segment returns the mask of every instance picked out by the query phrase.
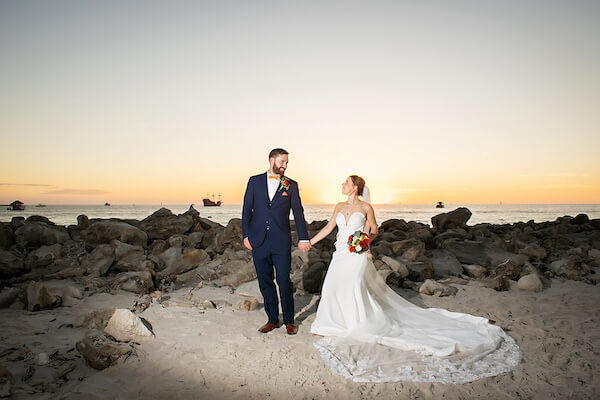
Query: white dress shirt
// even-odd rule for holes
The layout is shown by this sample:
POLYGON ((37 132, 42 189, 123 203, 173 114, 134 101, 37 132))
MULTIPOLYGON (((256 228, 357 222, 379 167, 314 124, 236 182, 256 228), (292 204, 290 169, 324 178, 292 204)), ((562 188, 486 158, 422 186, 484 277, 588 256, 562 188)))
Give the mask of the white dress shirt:
POLYGON ((272 172, 267 171, 267 185, 269 198, 272 202, 274 196, 278 189, 280 185, 280 180, 278 179, 271 179, 270 180, 269 175, 277 175, 275 174, 270 173, 272 172))

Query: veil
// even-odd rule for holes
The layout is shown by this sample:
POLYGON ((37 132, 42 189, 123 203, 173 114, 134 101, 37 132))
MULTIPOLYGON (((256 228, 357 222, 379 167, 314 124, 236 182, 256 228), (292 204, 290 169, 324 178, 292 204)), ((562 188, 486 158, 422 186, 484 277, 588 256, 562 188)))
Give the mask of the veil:
POLYGON ((365 185, 363 189, 363 193, 361 196, 363 201, 369 203, 371 202, 370 195, 370 191, 368 187, 368 186, 365 185))

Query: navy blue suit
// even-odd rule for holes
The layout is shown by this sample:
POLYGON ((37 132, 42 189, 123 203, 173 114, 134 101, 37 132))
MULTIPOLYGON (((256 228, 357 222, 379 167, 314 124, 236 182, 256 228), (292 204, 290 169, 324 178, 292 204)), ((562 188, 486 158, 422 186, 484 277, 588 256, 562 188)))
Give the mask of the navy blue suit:
POLYGON ((291 236, 289 216, 291 208, 293 213, 299 240, 309 240, 297 182, 288 178, 290 184, 287 190, 280 185, 272 200, 269 199, 266 173, 250 177, 245 193, 242 214, 242 236, 248 239, 253 249, 252 253, 260 289, 264 299, 265 311, 268 317, 268 322, 275 323, 279 322, 278 301, 274 281, 274 269, 281 299, 284 323, 294 323, 293 285, 290 278, 291 256, 291 236))

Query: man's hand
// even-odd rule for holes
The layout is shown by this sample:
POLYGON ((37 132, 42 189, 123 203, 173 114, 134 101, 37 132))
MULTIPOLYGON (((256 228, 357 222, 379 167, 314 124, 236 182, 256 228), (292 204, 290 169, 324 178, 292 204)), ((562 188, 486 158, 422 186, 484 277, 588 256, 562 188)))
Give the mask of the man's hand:
POLYGON ((246 248, 250 250, 252 250, 252 247, 250 243, 248 238, 246 236, 243 240, 243 243, 246 248))
POLYGON ((298 243, 298 247, 301 251, 306 252, 308 252, 311 248, 312 247, 309 241, 303 241, 298 243))

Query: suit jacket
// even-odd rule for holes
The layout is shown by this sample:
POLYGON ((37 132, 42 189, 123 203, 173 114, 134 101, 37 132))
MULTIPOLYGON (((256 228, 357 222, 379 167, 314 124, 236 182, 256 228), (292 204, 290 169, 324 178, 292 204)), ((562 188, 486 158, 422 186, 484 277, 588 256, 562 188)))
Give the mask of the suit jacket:
POLYGON ((293 213, 299 240, 309 240, 297 182, 287 178, 290 182, 289 189, 285 189, 280 185, 272 200, 269 201, 266 172, 249 178, 244 198, 242 213, 242 236, 248 238, 252 247, 258 247, 263 244, 268 229, 272 235, 274 249, 287 250, 291 249, 291 236, 289 216, 291 208, 293 213))

